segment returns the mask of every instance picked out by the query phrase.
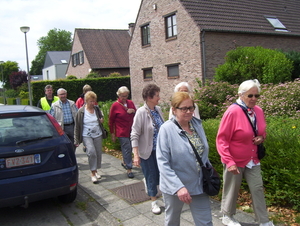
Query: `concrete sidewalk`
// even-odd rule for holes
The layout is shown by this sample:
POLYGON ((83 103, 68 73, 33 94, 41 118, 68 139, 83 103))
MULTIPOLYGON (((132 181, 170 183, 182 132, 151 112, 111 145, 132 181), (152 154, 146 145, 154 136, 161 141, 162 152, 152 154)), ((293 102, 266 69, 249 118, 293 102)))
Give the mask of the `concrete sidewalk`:
MULTIPOLYGON (((142 172, 140 168, 133 168, 134 178, 130 180, 127 176, 126 171, 121 165, 121 160, 113 156, 106 154, 102 154, 102 168, 98 171, 102 177, 97 185, 91 182, 91 174, 89 169, 87 155, 82 149, 82 145, 76 149, 76 155, 79 168, 79 185, 82 189, 102 206, 107 212, 105 215, 105 222, 107 222, 107 218, 109 218, 110 225, 138 226, 147 225, 164 225, 164 211, 159 215, 155 215, 150 211, 151 203, 150 199, 139 203, 132 204, 115 192, 119 188, 131 186, 136 187, 135 185, 140 184, 143 178, 142 172)), ((243 226, 258 226, 254 219, 254 215, 237 210, 235 217, 241 224, 243 226)), ((211 199, 211 203, 213 222, 213 226, 224 226, 221 222, 220 202, 211 199)), ((188 205, 185 204, 181 215, 181 225, 186 226, 190 226, 194 225, 192 217, 188 205)), ((100 215, 96 219, 95 225, 103 225, 101 218, 102 214, 100 215)), ((164 206, 162 198, 161 196, 158 200, 158 205, 164 206)), ((136 192, 145 192, 143 187, 143 191, 140 190, 136 192)), ((146 194, 139 194, 136 196, 142 196, 146 194)))

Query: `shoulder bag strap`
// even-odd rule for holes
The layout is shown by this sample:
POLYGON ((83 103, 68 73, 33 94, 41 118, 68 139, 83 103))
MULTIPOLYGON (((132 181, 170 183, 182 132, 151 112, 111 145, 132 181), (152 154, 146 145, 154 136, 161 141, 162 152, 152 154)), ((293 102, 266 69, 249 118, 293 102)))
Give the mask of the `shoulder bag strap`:
POLYGON ((255 135, 256 137, 257 135, 257 134, 256 130, 249 117, 247 113, 239 104, 235 103, 233 103, 239 106, 243 111, 245 113, 246 117, 248 120, 252 128, 255 135))
POLYGON ((186 137, 187 137, 188 140, 192 148, 199 163, 202 168, 203 164, 203 163, 200 156, 199 155, 196 149, 189 139, 185 133, 182 129, 178 122, 173 118, 170 120, 174 122, 172 123, 175 123, 179 128, 180 130, 181 128, 181 134, 182 134, 186 137))

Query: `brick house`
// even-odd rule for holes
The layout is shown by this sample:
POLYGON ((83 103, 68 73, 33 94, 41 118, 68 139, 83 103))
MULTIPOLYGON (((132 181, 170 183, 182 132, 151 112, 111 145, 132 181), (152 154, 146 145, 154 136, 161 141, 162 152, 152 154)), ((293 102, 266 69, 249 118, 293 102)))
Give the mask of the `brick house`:
POLYGON ((71 58, 67 70, 67 75, 73 75, 79 78, 84 78, 91 72, 96 72, 104 77, 114 72, 118 72, 122 75, 129 75, 129 66, 128 47, 130 40, 129 30, 121 30, 99 29, 80 29, 75 29, 71 54, 71 58))
POLYGON ((212 79, 217 66, 224 63, 224 54, 238 46, 261 46, 265 48, 300 51, 300 1, 296 0, 183 0, 142 0, 135 24, 129 48, 129 55, 132 98, 136 105, 143 103, 141 93, 144 86, 149 83, 154 83, 161 87, 161 103, 168 103, 173 92, 175 85, 183 81, 189 82, 193 88, 198 88, 197 79, 203 82, 208 79, 212 79))

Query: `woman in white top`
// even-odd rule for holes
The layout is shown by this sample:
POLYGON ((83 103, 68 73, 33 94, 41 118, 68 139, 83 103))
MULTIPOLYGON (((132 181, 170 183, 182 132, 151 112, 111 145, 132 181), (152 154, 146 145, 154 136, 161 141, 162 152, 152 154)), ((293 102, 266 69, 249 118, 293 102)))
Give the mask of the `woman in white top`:
MULTIPOLYGON (((187 82, 182 82, 178 84, 177 84, 174 89, 174 93, 177 92, 186 92, 190 94, 192 93, 192 90, 190 86, 187 82)), ((199 109, 197 104, 195 104, 195 109, 193 115, 195 117, 199 119, 200 119, 199 109)), ((172 108, 170 108, 169 115, 169 119, 171 119, 173 115, 172 108)))
POLYGON ((89 166, 91 171, 91 179, 94 184, 102 177, 98 174, 97 169, 101 168, 102 154, 102 140, 105 136, 103 125, 102 126, 103 120, 103 115, 98 106, 95 106, 95 102, 97 101, 97 96, 93 91, 89 91, 84 96, 85 100, 85 104, 77 112, 75 120, 74 139, 75 146, 79 146, 80 143, 84 142, 86 149, 86 153, 88 157, 89 166))

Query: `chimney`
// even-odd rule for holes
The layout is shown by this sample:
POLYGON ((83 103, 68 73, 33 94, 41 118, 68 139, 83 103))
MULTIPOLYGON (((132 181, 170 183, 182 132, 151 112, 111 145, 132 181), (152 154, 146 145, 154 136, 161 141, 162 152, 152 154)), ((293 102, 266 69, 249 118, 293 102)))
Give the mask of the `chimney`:
POLYGON ((135 28, 135 23, 131 23, 127 24, 129 25, 129 32, 130 36, 132 36, 134 28, 135 28))

